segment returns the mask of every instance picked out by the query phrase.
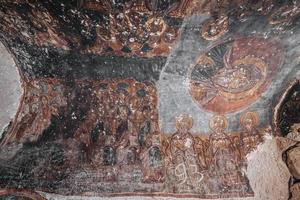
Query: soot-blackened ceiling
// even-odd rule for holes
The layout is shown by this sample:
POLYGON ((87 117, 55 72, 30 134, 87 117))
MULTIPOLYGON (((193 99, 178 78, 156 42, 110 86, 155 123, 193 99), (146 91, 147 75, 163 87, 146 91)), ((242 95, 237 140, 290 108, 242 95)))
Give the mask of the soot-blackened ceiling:
POLYGON ((299 76, 300 5, 298 1, 279 1, 264 0, 260 1, 154 0, 83 0, 71 1, 3 0, 0 6, 0 38, 15 59, 22 81, 24 93, 15 117, 5 130, 1 139, 0 164, 0 195, 14 194, 34 199, 41 198, 35 191, 40 191, 66 195, 127 196, 133 195, 212 198, 247 197, 256 195, 245 172, 247 165, 247 155, 266 139, 266 135, 288 135, 295 123, 299 123, 299 76))

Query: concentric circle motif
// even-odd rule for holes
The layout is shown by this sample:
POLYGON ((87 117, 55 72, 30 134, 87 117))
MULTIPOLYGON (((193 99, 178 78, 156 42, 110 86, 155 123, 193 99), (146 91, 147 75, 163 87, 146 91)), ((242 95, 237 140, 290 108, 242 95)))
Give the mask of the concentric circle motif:
POLYGON ((281 48, 276 42, 260 37, 245 37, 225 41, 216 45, 209 49, 204 54, 200 55, 193 66, 190 70, 189 78, 190 82, 190 93, 195 101, 204 109, 216 113, 225 113, 234 112, 249 105, 255 101, 260 97, 261 93, 265 91, 277 70, 281 67, 283 60, 283 53, 281 48))

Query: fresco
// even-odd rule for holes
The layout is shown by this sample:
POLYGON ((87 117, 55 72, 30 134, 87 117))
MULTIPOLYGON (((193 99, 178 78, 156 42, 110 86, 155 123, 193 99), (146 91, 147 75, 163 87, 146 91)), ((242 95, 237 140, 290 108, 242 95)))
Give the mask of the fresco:
POLYGON ((244 107, 257 99, 267 86, 275 72, 282 65, 283 59, 282 51, 275 41, 269 41, 263 38, 257 37, 248 37, 244 38, 239 38, 216 45, 206 53, 198 58, 196 65, 192 68, 190 76, 191 82, 191 86, 190 91, 194 99, 205 109, 213 112, 224 113, 236 111, 244 107))
MULTIPOLYGON (((126 57, 135 56, 150 57, 164 55, 168 55, 174 42, 179 38, 179 30, 186 7, 186 0, 181 2, 171 1, 123 1, 117 2, 106 0, 102 2, 85 0, 83 1, 75 1, 64 4, 58 1, 50 2, 40 2, 41 10, 34 6, 27 7, 26 1, 20 3, 28 13, 28 17, 23 16, 17 20, 21 27, 29 25, 32 32, 27 39, 32 43, 42 46, 47 45, 68 50, 74 47, 78 48, 85 47, 80 50, 83 53, 107 55, 121 55, 126 57), (65 36, 61 36, 61 32, 65 32, 65 36), (80 13, 76 9, 84 11, 80 13), (65 16, 59 15, 65 12, 65 16), (65 10, 64 6, 68 7, 65 10)), ((10 14, 21 15, 24 10, 12 7, 10 11, 3 10, 2 15, 4 18, 3 24, 6 25, 13 22, 10 14)), ((18 28, 10 28, 10 32, 16 33, 18 28)), ((21 33, 20 38, 26 39, 21 33)), ((10 2, 13 6, 13 1, 8 1, 8 6, 10 2)))
POLYGON ((176 118, 176 132, 170 135, 162 132, 159 127, 157 104, 157 94, 155 86, 149 82, 139 82, 131 79, 92 81, 85 81, 79 80, 73 83, 75 87, 56 79, 42 79, 29 82, 18 114, 13 125, 9 127, 1 143, 2 146, 14 146, 19 153, 9 161, 9 165, 2 166, 1 185, 12 189, 22 182, 26 188, 34 188, 46 191, 77 195, 92 191, 100 195, 126 195, 130 194, 159 195, 177 194, 182 197, 189 196, 208 198, 243 196, 249 196, 253 194, 244 171, 247 166, 245 156, 263 140, 264 130, 257 129, 259 118, 256 112, 247 112, 242 115, 240 122, 244 130, 240 133, 227 133, 228 122, 225 116, 219 115, 214 116, 209 122, 211 131, 209 136, 189 132, 193 125, 193 118, 187 114, 182 114, 176 118), (24 174, 20 177, 16 177, 18 170, 22 170, 24 174), (22 147, 15 146, 16 142, 27 144, 22 147), (41 166, 41 162, 48 166, 47 170, 41 166), (31 158, 25 158, 25 154, 31 154, 31 158), (47 155, 40 156, 41 151, 47 155), (19 155, 25 159, 20 160, 19 155), (93 185, 87 184, 92 181, 93 185))
POLYGON ((3 131, 0 141, 0 198, 46 199, 45 192, 64 196, 137 198, 148 197, 193 198, 210 199, 253 198, 257 195, 248 175, 249 157, 270 138, 276 140, 282 159, 291 176, 288 184, 290 199, 297 200, 300 194, 298 162, 300 110, 299 83, 300 7, 297 1, 281 2, 266 0, 260 1, 136 0, 108 0, 46 1, 4 0, 0 8, 0 39, 13 57, 20 74, 24 93, 15 116, 3 131))

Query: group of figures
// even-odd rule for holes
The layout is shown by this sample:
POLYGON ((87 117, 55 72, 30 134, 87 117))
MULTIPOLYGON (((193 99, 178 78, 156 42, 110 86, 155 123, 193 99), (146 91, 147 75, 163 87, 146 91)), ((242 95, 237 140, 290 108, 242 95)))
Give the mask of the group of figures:
MULTIPOLYGON (((86 157, 90 157, 91 163, 95 164, 102 169, 105 176, 101 181, 117 183, 123 180, 119 179, 125 174, 130 175, 134 170, 138 169, 142 174, 140 180, 135 180, 141 184, 156 183, 160 183, 164 184, 165 190, 174 193, 183 193, 207 195, 208 194, 219 194, 221 190, 224 194, 238 195, 252 195, 252 191, 246 176, 246 156, 262 142, 264 132, 258 131, 259 118, 257 113, 253 112, 247 112, 242 115, 240 120, 243 130, 241 133, 226 133, 228 122, 225 116, 219 115, 213 117, 209 124, 211 132, 208 136, 196 134, 189 132, 193 125, 193 118, 185 113, 176 118, 176 132, 169 136, 161 132, 158 125, 157 115, 156 111, 143 107, 130 107, 132 101, 127 101, 119 90, 118 95, 114 91, 109 94, 118 96, 117 101, 111 101, 109 111, 116 107, 116 112, 114 116, 103 115, 102 118, 98 118, 96 127, 87 135, 90 139, 89 143, 82 143, 82 147, 86 157), (140 109, 141 118, 137 118, 140 109)), ((99 90, 98 94, 109 91, 110 85, 109 83, 107 88, 99 90)), ((83 137, 82 129, 78 128, 82 136, 79 141, 85 141, 83 137)), ((136 94, 131 97, 144 99, 136 94)), ((144 88, 150 94, 148 86, 144 88)), ((129 91, 133 88, 128 87, 125 91, 129 91)), ((106 98, 105 104, 110 105, 106 98)), ((101 110, 106 106, 100 105, 101 110)), ((155 104, 150 108, 156 108, 155 104)), ((82 159, 88 161, 88 159, 82 159)))
POLYGON ((264 0, 257 2, 235 0, 231 1, 226 0, 218 1, 176 0, 163 0, 165 1, 151 0, 125 1, 121 0, 117 1, 109 0, 100 1, 92 0, 78 0, 76 4, 68 2, 62 4, 58 2, 39 2, 29 3, 25 1, 5 1, 9 9, 0 9, 3 23, 3 32, 11 33, 12 38, 16 37, 39 46, 51 46, 67 50, 74 48, 81 49, 83 53, 89 53, 105 55, 121 55, 126 57, 136 55, 144 57, 165 56, 169 54, 171 48, 178 38, 180 26, 183 18, 193 14, 210 12, 213 17, 206 21, 203 26, 201 33, 201 37, 209 41, 218 39, 230 30, 232 18, 241 21, 245 21, 253 14, 265 15, 269 16, 269 23, 274 26, 289 25, 299 16, 300 10, 297 5, 297 0, 291 1, 287 1, 278 7, 275 1, 269 0, 264 0), (20 34, 21 30, 26 30, 26 34, 20 34), (21 9, 15 9, 17 3, 21 9), (13 27, 8 26, 13 23, 17 25, 13 27), (16 20, 11 16, 19 16, 16 20), (24 16, 22 12, 27 12, 24 16), (78 27, 80 31, 73 27, 78 27), (53 11, 56 10, 60 15, 53 11))
MULTIPOLYGON (((26 8, 28 18, 23 17, 24 13, 17 9, 13 9, 9 11, 0 8, 0 12, 3 19, 3 24, 7 25, 14 21, 19 25, 9 30, 16 33, 19 27, 23 29, 30 29, 27 37, 20 35, 21 38, 39 46, 52 46, 66 50, 69 50, 75 47, 80 48, 82 53, 86 53, 106 55, 119 55, 127 57, 135 55, 146 57, 160 56, 164 56, 168 55, 172 46, 179 37, 179 29, 178 25, 182 20, 184 10, 186 6, 186 0, 182 1, 118 1, 106 0, 102 1, 78 0, 78 4, 76 7, 76 2, 65 2, 61 3, 57 2, 39 2, 29 3, 26 1, 18 1, 18 6, 26 8), (10 16, 20 16, 20 18, 15 19, 10 16), (60 12, 63 16, 57 15, 55 11, 60 12), (73 27, 78 27, 79 31, 73 27), (60 33, 65 32, 64 36, 60 33)), ((16 6, 14 2, 6 3, 12 7, 16 6)))
MULTIPOLYGON (((18 61, 19 70, 23 78, 24 94, 14 121, 5 130, 0 144, 1 150, 7 148, 15 155, 0 163, 0 183, 3 188, 30 188, 47 192, 80 195, 93 192, 103 195, 107 193, 113 195, 126 193, 152 195, 196 196, 202 198, 217 198, 254 196, 246 175, 247 157, 264 139, 265 130, 259 129, 260 119, 255 111, 243 112, 240 117, 240 129, 231 132, 227 131, 228 125, 226 114, 239 112, 258 100, 267 89, 276 73, 282 68, 285 57, 284 49, 290 46, 280 46, 280 42, 273 40, 268 36, 284 34, 288 27, 299 18, 300 10, 298 0, 286 1, 264 0, 258 1, 228 0, 105 0, 52 1, 2 0, 0 7, 0 36, 5 42, 18 61), (217 114, 208 121, 210 129, 207 133, 192 133, 193 119, 189 114, 182 114, 176 118, 176 132, 169 134, 164 133, 159 129, 158 98, 156 87, 151 83, 128 79, 117 80, 112 78, 108 80, 98 80, 107 76, 96 70, 97 67, 106 70, 114 77, 119 65, 128 64, 128 70, 140 74, 134 60, 158 60, 169 56, 173 45, 180 39, 180 31, 186 31, 186 27, 198 32, 198 39, 209 48, 201 53, 189 72, 189 93, 202 110, 217 114), (243 33, 243 22, 251 18, 261 20, 269 27, 263 36, 253 36, 263 27, 258 28, 236 37, 235 33, 243 33), (204 14, 207 11, 212 17, 196 27, 187 24, 194 14, 204 14), (111 67, 105 60, 116 60, 117 66, 111 67), (104 60, 99 67, 93 59, 98 57, 104 60), (89 65, 82 57, 94 63, 89 65), (78 181, 83 183, 77 187, 78 181)), ((282 101, 278 116, 277 126, 289 142, 282 142, 283 159, 291 173, 289 185, 291 199, 295 200, 300 199, 299 142, 299 110, 300 92, 299 85, 288 97, 288 101, 282 101)), ((156 74, 150 70, 160 71, 160 67, 151 62, 149 74, 156 74)), ((121 77, 134 77, 140 80, 139 75, 128 75, 124 73, 121 77)), ((147 75, 148 71, 142 71, 142 75, 147 75)), ((252 107, 247 110, 256 110, 252 107)))
POLYGON ((263 133, 258 130, 259 118, 256 112, 246 112, 241 117, 240 122, 244 130, 239 133, 226 133, 228 122, 225 116, 221 115, 214 116, 209 123, 211 131, 209 134, 193 134, 189 131, 193 125, 193 120, 188 114, 182 114, 176 118, 176 132, 171 135, 162 133, 159 126, 156 89, 151 82, 139 82, 132 79, 85 82, 76 82, 81 91, 89 91, 89 95, 69 89, 66 83, 60 82, 54 79, 46 79, 30 83, 31 87, 27 89, 16 120, 20 121, 17 126, 9 126, 2 142, 3 146, 13 143, 38 142, 42 138, 46 139, 47 132, 57 135, 55 141, 60 142, 71 152, 66 154, 65 165, 92 167, 101 168, 104 176, 100 181, 117 183, 121 181, 120 177, 130 175, 133 169, 140 171, 140 180, 135 180, 143 184, 155 183, 163 184, 166 191, 173 193, 210 194, 218 194, 219 192, 251 194, 251 190, 245 174, 246 164, 246 155, 263 140, 263 133), (59 120, 66 118, 59 127, 51 128, 55 118, 59 120), (76 101, 82 101, 90 107, 83 107, 78 110, 76 101), (70 109, 70 101, 78 112, 85 112, 84 117, 70 109), (68 136, 63 130, 71 130, 75 132, 68 136), (67 126, 72 119, 71 127, 67 126), (75 141, 74 146, 70 145, 75 141))
POLYGON ((152 84, 142 83, 130 80, 99 82, 99 87, 94 91, 97 98, 96 106, 89 111, 85 120, 77 130, 74 136, 80 144, 79 160, 88 165, 93 164, 100 166, 107 175, 102 181, 118 182, 118 176, 122 176, 122 172, 129 175, 133 169, 139 169, 142 173, 140 183, 163 183, 169 192, 182 193, 208 194, 223 191, 230 193, 246 193, 251 194, 251 189, 245 174, 246 168, 246 155, 263 141, 263 133, 258 130, 259 118, 256 112, 246 112, 241 117, 240 122, 244 130, 240 133, 226 133, 228 122, 225 116, 219 115, 212 118, 209 124, 211 131, 208 137, 202 134, 193 134, 189 131, 193 125, 193 119, 187 114, 180 115, 176 120, 176 132, 169 136, 160 131, 158 120, 156 90, 152 84))
POLYGON ((253 112, 248 112, 241 116, 241 124, 244 128, 243 132, 239 134, 227 134, 226 130, 228 123, 226 117, 218 115, 212 118, 209 124, 211 129, 211 132, 208 137, 198 136, 191 134, 190 130, 193 124, 193 120, 189 115, 183 114, 178 117, 176 123, 177 131, 168 140, 169 145, 166 149, 166 167, 168 168, 167 175, 174 190, 187 193, 218 193, 218 191, 231 192, 251 193, 251 189, 245 176, 246 164, 246 155, 252 151, 257 145, 263 141, 263 134, 258 131, 257 127, 259 120, 258 115, 253 112))
POLYGON ((173 11, 182 9, 183 3, 176 2, 172 4, 166 1, 164 2, 157 1, 153 3, 146 1, 129 1, 123 5, 116 6, 110 1, 105 1, 102 3, 90 1, 83 1, 81 6, 86 9, 105 11, 109 13, 107 18, 104 18, 105 22, 99 23, 97 27, 97 39, 94 46, 88 49, 86 52, 100 54, 109 54, 108 49, 112 49, 113 52, 126 56, 132 55, 151 56, 169 54, 172 44, 178 39, 179 33, 179 27, 175 27, 169 24, 165 17, 169 13, 173 11))
MULTIPOLYGON (((83 124, 76 131, 74 137, 81 143, 80 147, 82 152, 79 159, 86 163, 96 163, 109 168, 114 167, 121 169, 126 167, 143 163, 143 167, 151 166, 154 168, 161 168, 162 161, 160 147, 161 149, 161 135, 158 126, 157 100, 155 87, 150 83, 143 83, 132 80, 122 80, 120 81, 108 81, 99 83, 99 88, 95 90, 97 102, 89 112, 83 124)), ((162 176, 155 178, 153 174, 148 171, 144 170, 144 182, 150 181, 154 178, 156 182, 162 180, 162 176)), ((113 180, 115 178, 109 177, 113 180)))

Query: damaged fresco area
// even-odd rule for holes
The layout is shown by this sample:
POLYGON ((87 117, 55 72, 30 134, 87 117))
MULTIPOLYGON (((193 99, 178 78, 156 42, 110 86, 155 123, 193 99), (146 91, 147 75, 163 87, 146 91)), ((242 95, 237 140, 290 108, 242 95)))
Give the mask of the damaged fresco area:
POLYGON ((15 117, 4 130, 0 143, 0 198, 16 196, 32 199, 46 199, 42 192, 66 196, 129 197, 136 196, 215 199, 226 198, 245 198, 257 196, 247 174, 249 156, 269 137, 275 137, 282 159, 291 175, 288 185, 290 199, 296 200, 300 196, 298 157, 299 153, 300 93, 299 75, 300 5, 296 0, 287 3, 267 0, 259 2, 230 1, 195 1, 191 0, 171 1, 109 1, 83 0, 66 3, 62 1, 7 1, 0 5, 0 39, 13 56, 21 76, 24 92, 15 117))
POLYGON ((55 79, 44 79, 30 82, 24 95, 21 110, 14 124, 8 128, 1 142, 1 146, 9 146, 16 149, 17 154, 9 159, 6 165, 2 169, 2 187, 18 187, 22 183, 27 188, 33 188, 40 190, 65 194, 80 194, 91 191, 95 192, 128 193, 134 185, 135 191, 152 194, 156 192, 177 193, 190 193, 199 196, 207 196, 211 193, 217 193, 221 190, 226 190, 228 196, 245 195, 251 195, 252 191, 242 169, 246 168, 245 157, 262 139, 263 134, 256 129, 259 119, 256 113, 247 112, 242 116, 241 121, 244 131, 242 135, 238 133, 226 135, 227 119, 222 116, 217 116, 210 121, 211 133, 208 137, 199 135, 193 136, 189 130, 193 127, 193 120, 189 115, 183 114, 176 119, 176 133, 168 135, 161 132, 158 125, 157 94, 154 85, 149 82, 138 82, 130 79, 99 81, 77 81, 71 84, 59 81, 55 79), (11 172, 11 168, 19 169, 11 172))

